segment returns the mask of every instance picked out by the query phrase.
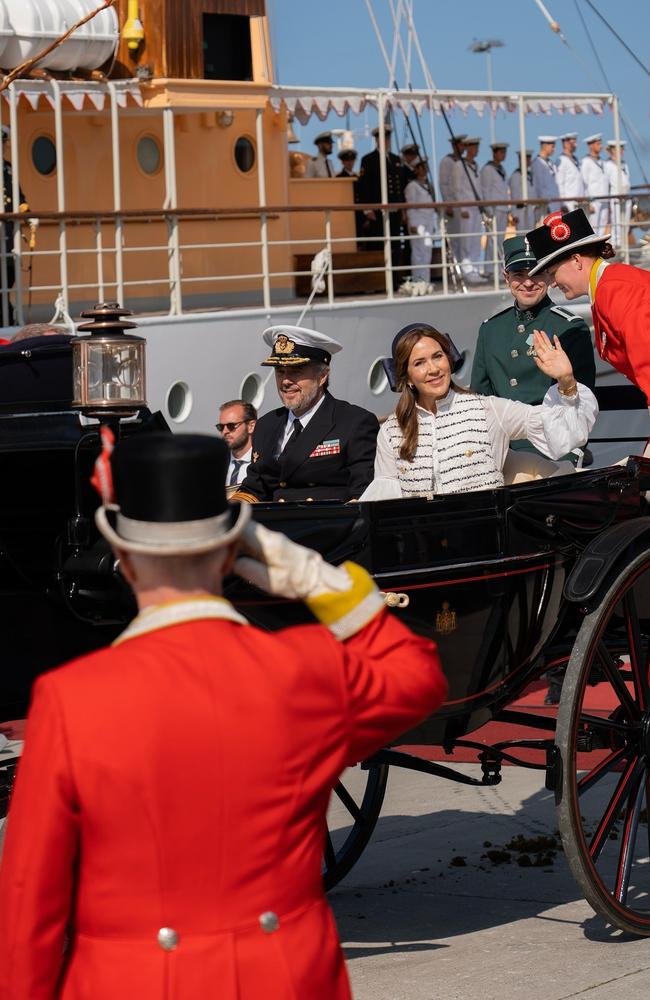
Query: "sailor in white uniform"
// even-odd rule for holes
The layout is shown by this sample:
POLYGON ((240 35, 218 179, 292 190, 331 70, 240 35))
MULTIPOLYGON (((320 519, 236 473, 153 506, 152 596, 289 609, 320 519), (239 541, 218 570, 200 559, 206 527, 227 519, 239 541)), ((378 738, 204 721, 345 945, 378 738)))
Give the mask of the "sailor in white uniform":
POLYGON ((590 153, 581 160, 581 171, 585 187, 585 192, 590 201, 588 212, 590 224, 597 235, 605 235, 609 222, 609 203, 606 199, 610 192, 610 186, 608 177, 605 171, 604 164, 600 157, 602 146, 602 134, 598 133, 588 137, 584 140, 588 147, 590 153))
MULTIPOLYGON (((625 140, 616 141, 612 139, 607 142, 607 151, 609 158, 604 163, 604 168, 609 182, 611 195, 629 195, 631 185, 628 164, 623 160, 625 140)), ((627 198, 623 200, 614 200, 610 202, 611 234, 612 245, 619 248, 625 246, 628 238, 631 213, 631 200, 627 198)))
MULTIPOLYGON (((460 261, 465 280, 470 283, 480 283, 486 280, 481 274, 482 260, 482 218, 480 209, 475 206, 463 206, 457 210, 460 215, 460 261)), ((480 143, 480 137, 468 136, 465 140, 466 153, 464 159, 456 162, 453 168, 452 184, 454 201, 459 202, 482 200, 483 197, 479 172, 476 160, 480 143)))
POLYGON ((557 137, 549 135, 538 136, 540 150, 532 163, 532 170, 534 185, 537 193, 536 197, 545 199, 547 204, 537 207, 537 217, 544 217, 550 212, 559 211, 560 205, 557 178, 557 168, 553 160, 557 137))
POLYGON ((427 182, 427 161, 418 157, 408 164, 415 173, 415 179, 408 182, 404 193, 405 201, 409 203, 409 207, 406 211, 411 250, 411 272, 413 280, 429 282, 433 239, 437 232, 437 222, 435 209, 428 207, 418 207, 431 202, 432 198, 427 182))
MULTIPOLYGON (((466 138, 466 134, 457 134, 450 137, 452 151, 443 157, 439 166, 439 187, 440 199, 444 202, 450 202, 454 200, 453 178, 455 166, 462 158, 464 154, 464 142, 466 138)), ((455 257, 459 262, 461 249, 460 240, 458 236, 460 229, 460 212, 449 207, 445 212, 446 226, 452 251, 455 257)))
MULTIPOLYGON (((509 191, 506 171, 503 165, 509 144, 505 142, 495 142, 491 144, 492 158, 480 169, 480 177, 482 193, 485 200, 502 201, 507 202, 509 198, 509 191)), ((498 236, 501 242, 507 225, 509 210, 507 204, 489 209, 489 213, 495 216, 498 236)))
POLYGON ((578 159, 575 154, 577 143, 577 132, 568 132, 560 137, 563 149, 557 162, 557 171, 556 178, 562 204, 560 209, 564 213, 575 210, 578 206, 577 199, 585 198, 585 188, 578 159))
POLYGON ((333 139, 332 134, 330 131, 321 133, 315 137, 314 142, 318 148, 318 154, 311 159, 307 164, 305 174, 305 178, 325 178, 334 177, 336 172, 329 158, 333 147, 333 139))
MULTIPOLYGON (((523 185, 521 164, 515 168, 509 179, 510 196, 513 203, 513 211, 518 232, 526 232, 534 228, 538 206, 523 204, 523 185)), ((539 197, 535 185, 531 166, 533 149, 525 150, 526 160, 527 184, 527 199, 534 199, 539 197)), ((521 151, 519 157, 521 161, 521 151)))

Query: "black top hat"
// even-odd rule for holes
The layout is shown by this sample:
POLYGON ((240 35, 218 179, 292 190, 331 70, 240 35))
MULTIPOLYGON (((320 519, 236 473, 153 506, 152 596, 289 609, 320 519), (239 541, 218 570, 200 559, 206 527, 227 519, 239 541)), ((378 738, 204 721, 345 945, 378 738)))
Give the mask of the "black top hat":
POLYGON ((441 335, 447 342, 449 349, 452 375, 462 367, 464 359, 454 344, 449 334, 441 333, 427 323, 412 323, 399 330, 393 339, 391 347, 391 358, 381 358, 384 370, 387 376, 390 387, 393 392, 399 392, 397 376, 395 365, 395 357, 396 349, 401 339, 408 334, 415 331, 420 331, 425 334, 430 332, 441 335))
POLYGON ((205 435, 152 433, 135 435, 117 443, 110 459, 116 504, 100 507, 96 513, 97 526, 113 547, 149 555, 191 555, 209 551, 227 544, 239 536, 250 517, 249 504, 231 504, 226 501, 225 481, 230 458, 229 449, 222 439, 205 435))
POLYGON ((604 245, 608 238, 595 234, 582 208, 566 213, 556 212, 547 216, 541 226, 527 233, 526 238, 538 263, 529 271, 530 275, 537 274, 557 258, 571 253, 589 245, 604 245))

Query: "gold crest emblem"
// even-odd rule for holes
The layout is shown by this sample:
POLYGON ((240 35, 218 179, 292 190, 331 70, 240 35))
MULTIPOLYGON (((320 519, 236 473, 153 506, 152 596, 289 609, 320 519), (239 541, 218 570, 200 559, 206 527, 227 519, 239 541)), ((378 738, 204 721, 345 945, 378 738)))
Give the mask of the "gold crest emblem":
POLYGON ((284 334, 280 334, 277 339, 274 345, 274 354, 279 355, 284 355, 293 354, 295 347, 295 343, 284 334))
POLYGON ((259 453, 256 450, 252 455, 252 463, 256 463, 260 457, 259 453))
POLYGON ((435 624, 435 631, 440 634, 446 635, 456 630, 457 624, 457 619, 456 612, 451 609, 448 602, 443 602, 441 610, 436 613, 435 624))

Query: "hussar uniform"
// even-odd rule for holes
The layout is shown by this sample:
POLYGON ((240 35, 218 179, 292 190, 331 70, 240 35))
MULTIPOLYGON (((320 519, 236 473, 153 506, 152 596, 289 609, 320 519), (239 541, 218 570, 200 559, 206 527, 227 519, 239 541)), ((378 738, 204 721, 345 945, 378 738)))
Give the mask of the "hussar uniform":
MULTIPOLYGON (((145 608, 111 648, 95 652, 43 676, 36 682, 9 820, 0 880, 0 995, 7 1000, 288 1000, 350 1000, 350 991, 334 920, 325 898, 321 874, 328 799, 340 773, 403 733, 439 705, 447 689, 435 648, 383 609, 383 599, 365 570, 348 562, 338 569, 280 534, 249 524, 246 553, 237 573, 273 595, 306 602, 317 622, 268 633, 252 626, 226 599, 207 595, 145 608)), ((163 435, 150 435, 137 454, 142 470, 133 469, 139 489, 116 494, 120 507, 103 507, 98 523, 112 544, 145 554, 199 553, 233 541, 241 531, 242 508, 226 506, 222 488, 228 456, 194 455, 196 435, 164 435, 177 457, 146 480, 163 435), (221 512, 203 517, 213 495, 211 479, 221 474, 221 512), (179 480, 188 463, 177 456, 189 441, 195 461, 187 485, 179 480)), ((117 444, 114 458, 130 442, 117 444)))
MULTIPOLYGON (((531 168, 537 197, 545 200, 550 212, 558 210, 560 206, 557 176, 557 167, 551 158, 544 157, 538 154, 532 161, 531 168)), ((539 136, 540 143, 549 143, 558 141, 556 136, 539 136)), ((543 207, 537 206, 537 213, 543 215, 547 214, 543 207)))
MULTIPOLYGON (((611 231, 611 241, 614 246, 619 247, 625 246, 628 238, 631 215, 631 202, 629 198, 610 201, 611 231)), ((604 167, 608 180, 611 195, 628 195, 631 189, 631 184, 628 164, 623 159, 617 160, 614 155, 604 162, 604 167)), ((616 150, 616 141, 612 139, 608 144, 608 150, 616 150)), ((620 145, 621 150, 625 143, 622 139, 620 145)))
MULTIPOLYGON (((607 199, 610 193, 610 185, 604 162, 599 156, 586 155, 581 162, 581 171, 585 187, 585 194, 590 201, 589 212, 591 224, 596 235, 604 235, 609 224, 609 203, 607 199)), ((587 144, 600 138, 599 134, 585 138, 587 144)))
MULTIPOLYGON (((563 209, 563 211, 573 211, 577 206, 577 199, 585 198, 585 187, 578 158, 574 154, 564 151, 560 154, 557 164, 556 178, 563 209)), ((564 140, 577 137, 577 133, 567 133, 560 138, 564 140)))
MULTIPOLYGON (((460 259, 463 272, 468 279, 479 277, 482 266, 482 218, 480 209, 476 206, 464 206, 454 211, 459 211, 460 221, 460 259)), ((480 176, 477 163, 465 157, 454 163, 452 179, 453 201, 460 202, 482 200, 483 196, 480 176)), ((464 141, 469 145, 479 142, 476 138, 472 144, 471 137, 464 141)))

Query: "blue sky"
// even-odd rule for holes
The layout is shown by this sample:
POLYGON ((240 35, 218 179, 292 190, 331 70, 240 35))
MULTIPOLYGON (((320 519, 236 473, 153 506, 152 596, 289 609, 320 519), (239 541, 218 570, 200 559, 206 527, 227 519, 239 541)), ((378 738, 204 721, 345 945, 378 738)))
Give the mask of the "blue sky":
MULTIPOLYGON (((545 6, 559 23, 570 47, 565 46, 549 27, 533 0, 415 0, 414 17, 423 51, 435 84, 442 89, 487 89, 486 56, 467 51, 473 39, 502 39, 504 47, 493 50, 494 87, 498 90, 604 92, 608 89, 580 18, 581 12, 611 86, 622 102, 623 111, 634 130, 633 138, 646 175, 650 181, 650 78, 627 53, 584 0, 545 0, 545 6)), ((364 0, 267 0, 277 83, 296 85, 370 87, 387 86, 388 75, 364 0)), ((650 0, 593 0, 594 4, 644 64, 650 68, 650 0)), ((527 116, 527 144, 537 149, 537 134, 576 130, 581 137, 600 130, 606 139, 614 135, 611 111, 601 116, 527 116)), ((451 120, 454 129, 475 132, 485 138, 478 161, 489 159, 490 126, 487 118, 456 113, 451 120)), ((332 115, 325 125, 315 118, 298 131, 303 149, 311 149, 314 134, 326 127, 346 127, 345 120, 332 115)), ((389 0, 371 0, 390 56, 393 35, 389 0)), ((517 143, 517 117, 500 113, 495 124, 498 139, 517 143)), ((629 145, 626 150, 634 184, 644 183, 644 176, 629 145)), ((445 123, 436 119, 436 142, 440 153, 447 151, 445 123)), ((367 119, 351 119, 351 128, 367 129, 377 122, 370 111, 367 119)), ((423 77, 414 54, 411 74, 413 87, 423 86, 423 77)), ((355 137, 356 146, 362 154, 372 147, 371 140, 361 133, 355 137)), ((512 148, 506 164, 511 170, 516 162, 512 148)), ((398 63, 400 85, 405 82, 403 67, 398 63)), ((398 137, 401 143, 405 127, 398 122, 398 137)), ((588 152, 580 142, 578 155, 588 152)), ((426 137, 429 133, 428 122, 422 126, 426 137)))

